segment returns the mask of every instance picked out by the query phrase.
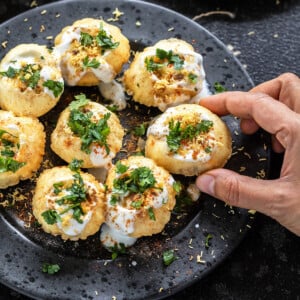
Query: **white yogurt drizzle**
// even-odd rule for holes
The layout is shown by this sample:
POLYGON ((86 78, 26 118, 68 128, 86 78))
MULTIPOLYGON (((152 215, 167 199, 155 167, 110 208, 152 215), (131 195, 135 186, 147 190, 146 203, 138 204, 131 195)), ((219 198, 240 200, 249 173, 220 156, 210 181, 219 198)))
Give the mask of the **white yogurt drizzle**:
POLYGON ((123 87, 120 83, 115 80, 114 80, 110 82, 100 82, 98 86, 100 92, 105 99, 112 101, 112 105, 115 105, 117 108, 117 110, 121 110, 125 109, 127 104, 126 101, 125 92, 123 87))
MULTIPOLYGON (((189 95, 182 93, 178 93, 172 103, 167 103, 159 102, 158 107, 161 111, 165 111, 169 107, 177 105, 183 103, 195 103, 204 97, 211 95, 211 93, 208 87, 208 84, 205 78, 205 73, 203 65, 203 58, 201 54, 195 52, 188 49, 184 49, 185 47, 181 46, 174 49, 174 53, 178 55, 182 55, 184 59, 183 69, 195 75, 198 79, 196 83, 190 81, 185 79, 180 80, 168 85, 168 89, 176 89, 181 88, 193 91, 198 90, 197 95, 190 99, 189 95)), ((157 47, 152 47, 143 53, 140 57, 139 63, 141 68, 145 68, 145 59, 156 55, 156 49, 159 48, 169 51, 170 49, 164 44, 161 48, 159 44, 157 47)), ((152 72, 151 79, 158 84, 161 80, 152 72)), ((154 96, 157 101, 157 98, 154 94, 154 96)))
MULTIPOLYGON (((120 200, 120 203, 116 203, 116 205, 112 205, 110 202, 112 196, 112 192, 106 194, 107 207, 106 222, 106 226, 102 226, 100 238, 105 247, 109 248, 117 244, 123 243, 125 247, 133 245, 137 239, 129 236, 135 231, 135 221, 139 210, 133 208, 129 206, 131 205, 123 202, 126 201, 126 196, 120 200)), ((169 197, 168 190, 166 184, 170 185, 172 186, 175 181, 171 175, 170 175, 166 183, 164 183, 162 190, 158 191, 158 194, 151 199, 152 207, 159 208, 167 202, 169 197)), ((132 165, 129 170, 135 169, 137 166, 132 165)), ((116 178, 118 178, 118 174, 116 174, 116 178)), ((154 176, 156 177, 154 171, 154 176)))
MULTIPOLYGON (((69 61, 73 54, 68 52, 68 50, 72 42, 75 40, 79 41, 80 37, 81 29, 90 27, 87 25, 75 26, 77 27, 72 26, 63 33, 61 39, 62 42, 54 48, 53 52, 56 57, 62 62, 62 71, 64 75, 67 84, 72 86, 76 85, 79 80, 88 72, 92 71, 93 73, 99 80, 107 83, 112 81, 116 75, 110 64, 107 63, 104 58, 110 52, 107 49, 103 55, 100 54, 96 57, 94 57, 100 64, 98 68, 83 68, 80 72, 69 63, 69 61)), ((109 35, 109 33, 106 29, 107 34, 109 35)))

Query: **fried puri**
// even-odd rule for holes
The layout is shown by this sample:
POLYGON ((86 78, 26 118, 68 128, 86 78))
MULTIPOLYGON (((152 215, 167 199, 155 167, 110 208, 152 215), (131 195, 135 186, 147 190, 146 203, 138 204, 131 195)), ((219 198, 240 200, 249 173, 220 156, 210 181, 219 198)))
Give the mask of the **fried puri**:
POLYGON ((170 219, 171 212, 175 205, 175 192, 173 188, 174 179, 166 170, 158 166, 150 159, 140 156, 133 156, 119 162, 109 170, 106 182, 107 189, 107 193, 106 197, 107 205, 106 224, 115 230, 131 237, 138 238, 144 236, 149 236, 161 232, 170 219))
POLYGON ((57 62, 51 52, 44 46, 33 44, 20 44, 11 50, 5 55, 0 64, 0 107, 5 110, 11 111, 18 116, 25 116, 38 117, 44 115, 49 111, 57 104, 64 89, 64 82, 59 68, 57 62))
POLYGON ((127 92, 132 96, 133 100, 150 107, 158 107, 161 111, 165 111, 168 107, 192 101, 193 97, 197 95, 206 89, 205 82, 205 73, 202 64, 202 56, 194 51, 192 45, 180 39, 170 38, 172 39, 161 40, 153 46, 145 48, 142 52, 137 52, 129 68, 124 74, 124 84, 127 92))
POLYGON ((73 101, 60 115, 57 124, 51 135, 51 149, 64 160, 69 163, 75 158, 83 161, 83 168, 110 167, 112 160, 122 147, 122 140, 124 135, 124 131, 116 114, 110 111, 101 104, 88 100, 81 106, 75 106, 80 102, 73 101))
POLYGON ((128 61, 130 54, 130 47, 128 39, 122 33, 118 27, 107 23, 99 19, 85 18, 75 22, 70 26, 65 27, 55 38, 55 45, 54 52, 60 61, 62 73, 66 83, 71 86, 94 86, 99 84, 99 82, 111 82, 121 70, 124 64, 128 61))
POLYGON ((146 156, 154 160, 158 165, 163 167, 171 173, 189 176, 197 175, 214 168, 223 167, 231 156, 232 148, 232 141, 230 131, 224 122, 216 115, 207 109, 199 105, 193 104, 183 104, 176 107, 169 108, 155 120, 148 128, 145 149, 146 156))
POLYGON ((49 233, 55 236, 60 236, 64 240, 72 240, 85 239, 89 236, 95 234, 100 228, 105 219, 105 199, 104 187, 90 174, 82 172, 74 172, 68 166, 63 166, 45 170, 40 176, 37 181, 32 203, 33 213, 45 232, 49 233))
POLYGON ((0 189, 4 189, 10 186, 18 184, 20 180, 30 179, 37 170, 38 170, 42 161, 45 149, 45 134, 43 125, 36 119, 28 117, 17 117, 11 112, 4 111, 0 110, 0 148, 1 152, 0 157, 0 189))

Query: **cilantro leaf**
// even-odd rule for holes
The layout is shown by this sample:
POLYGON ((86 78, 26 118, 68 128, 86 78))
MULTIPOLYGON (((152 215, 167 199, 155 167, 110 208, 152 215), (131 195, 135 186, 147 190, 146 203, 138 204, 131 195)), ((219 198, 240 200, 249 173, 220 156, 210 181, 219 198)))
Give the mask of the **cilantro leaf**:
POLYGON ((19 71, 19 70, 14 68, 10 66, 9 67, 7 70, 7 71, 0 72, 0 75, 5 76, 9 78, 14 78, 18 75, 19 71))
POLYGON ((128 174, 126 174, 120 178, 116 178, 113 183, 113 193, 120 194, 125 194, 129 192, 132 193, 142 193, 149 188, 153 188, 156 184, 156 180, 154 176, 152 170, 147 167, 138 167, 133 170, 128 174))
POLYGON ((141 125, 135 127, 134 130, 134 134, 137 136, 141 136, 145 135, 146 131, 146 127, 144 123, 143 124, 139 124, 141 125))
POLYGON ((52 225, 56 223, 61 220, 60 216, 57 212, 56 210, 52 210, 50 209, 45 211, 41 214, 47 224, 52 225))
POLYGON ((63 92, 64 88, 64 83, 59 81, 48 80, 43 83, 44 88, 45 87, 46 87, 52 91, 55 97, 57 97, 63 92))
POLYGON ((56 273, 60 270, 60 266, 58 264, 54 264, 44 263, 42 267, 42 272, 52 275, 56 273))
POLYGON ((95 39, 96 39, 97 44, 103 49, 105 50, 110 49, 114 49, 118 47, 120 43, 118 42, 113 42, 112 40, 112 36, 106 34, 108 33, 103 29, 103 23, 100 23, 100 29, 98 34, 95 39))
POLYGON ((126 248, 124 243, 118 243, 120 244, 115 244, 114 246, 109 248, 109 249, 112 253, 112 260, 114 260, 121 254, 126 254, 126 248))
POLYGON ((221 93, 227 91, 227 90, 223 85, 218 82, 215 82, 214 84, 214 88, 216 93, 221 93))
POLYGON ((19 162, 8 156, 1 156, 0 159, 0 173, 8 172, 10 171, 14 173, 26 164, 25 162, 19 162))
MULTIPOLYGON (((213 124, 213 122, 209 120, 201 120, 201 122, 195 125, 188 124, 185 128, 180 128, 181 125, 179 121, 175 123, 173 119, 169 122, 169 133, 166 138, 167 142, 167 144, 171 152, 177 152, 183 140, 191 140, 200 134, 206 133, 212 128, 213 124)), ((207 152, 210 149, 206 149, 207 152)))
POLYGON ((94 38, 90 34, 83 32, 81 32, 80 35, 80 42, 82 46, 91 46, 93 42, 94 38))
POLYGON ((87 97, 86 99, 86 95, 81 93, 81 94, 75 96, 75 99, 77 100, 72 101, 69 105, 70 109, 73 110, 77 110, 82 107, 86 105, 87 105, 90 100, 87 97))
POLYGON ((83 60, 83 66, 86 68, 95 68, 95 69, 99 67, 100 66, 100 62, 95 58, 94 58, 90 60, 89 61, 89 57, 87 55, 83 60))
POLYGON ((175 255, 174 250, 167 250, 163 252, 163 261, 165 266, 168 266, 176 260, 178 258, 175 255))
POLYGON ((149 207, 148 210, 148 214, 150 219, 154 221, 156 221, 156 218, 154 212, 153 207, 149 207))
POLYGON ((116 163, 116 172, 120 174, 122 174, 126 172, 129 168, 128 166, 124 165, 119 161, 116 163))

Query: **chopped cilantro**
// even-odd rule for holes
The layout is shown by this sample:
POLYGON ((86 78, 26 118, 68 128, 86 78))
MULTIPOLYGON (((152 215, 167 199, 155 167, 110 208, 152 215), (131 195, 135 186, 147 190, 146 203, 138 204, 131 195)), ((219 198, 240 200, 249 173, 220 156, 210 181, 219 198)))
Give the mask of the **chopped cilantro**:
POLYGON ((57 195, 64 190, 67 192, 64 196, 56 200, 56 204, 67 206, 59 214, 56 210, 52 209, 47 210, 42 213, 42 216, 47 224, 53 225, 61 220, 61 215, 62 215, 71 210, 72 210, 72 217, 79 223, 83 223, 81 218, 84 214, 83 209, 82 211, 81 203, 86 200, 87 196, 87 192, 85 188, 83 180, 79 172, 73 174, 73 180, 72 184, 68 187, 64 187, 64 182, 53 183, 53 192, 57 195))
POLYGON ((44 86, 50 89, 53 93, 55 97, 57 97, 63 92, 64 88, 64 83, 59 81, 48 80, 44 82, 43 85, 44 86))
POLYGON ((118 42, 113 42, 112 40, 112 36, 106 34, 108 33, 103 29, 103 23, 100 23, 100 29, 98 34, 95 39, 96 39, 97 44, 103 49, 105 50, 108 49, 114 49, 118 47, 120 43, 118 42))
POLYGON ((54 192, 57 196, 62 190, 62 188, 64 184, 63 182, 58 182, 53 184, 54 192))
POLYGON ((178 181, 177 181, 173 183, 173 188, 176 193, 176 194, 180 194, 180 193, 182 190, 182 184, 178 181))
POLYGON ((145 135, 146 131, 146 127, 144 123, 140 124, 140 125, 135 127, 134 129, 134 133, 136 136, 140 136, 140 137, 144 135, 145 135))
POLYGON ((154 62, 154 59, 152 57, 150 58, 147 57, 145 60, 145 63, 147 71, 151 72, 155 71, 164 67, 165 65, 164 63, 160 63, 154 62))
POLYGON ((0 129, 0 173, 8 172, 10 171, 15 173, 18 170, 25 165, 26 165, 26 162, 20 162, 14 159, 13 157, 15 156, 16 152, 19 147, 19 145, 16 141, 17 137, 11 134, 5 130, 0 129))
POLYGON ((143 201, 141 200, 137 200, 139 201, 133 201, 131 204, 132 207, 136 209, 140 209, 142 207, 143 201))
POLYGON ((44 263, 42 267, 42 272, 52 275, 56 273, 60 270, 60 266, 58 264, 54 264, 44 263))
POLYGON ((121 254, 126 254, 126 248, 124 244, 125 243, 118 243, 120 244, 115 244, 114 246, 109 248, 109 249, 112 253, 112 260, 114 260, 121 254))
POLYGON ((90 101, 84 95, 80 95, 77 101, 73 101, 70 105, 70 115, 68 125, 73 132, 75 134, 80 137, 82 142, 81 149, 83 151, 86 153, 90 153, 91 151, 90 147, 92 143, 97 143, 101 146, 105 147, 107 153, 111 152, 107 143, 107 137, 110 133, 110 129, 107 122, 110 117, 111 113, 106 113, 97 123, 90 120, 92 119, 93 113, 80 110, 90 101))
POLYGON ((118 203, 116 202, 119 202, 119 197, 116 195, 112 194, 110 200, 110 205, 114 206, 118 203))
POLYGON ((80 41, 81 45, 86 46, 91 46, 93 42, 93 36, 90 35, 90 34, 83 32, 81 32, 80 35, 80 41))
POLYGON ((7 71, 0 72, 1 75, 9 78, 13 78, 17 76, 19 72, 19 70, 14 68, 10 66, 9 67, 7 71))
POLYGON ((61 220, 60 216, 57 212, 56 210, 50 209, 45 211, 41 214, 47 224, 51 225, 55 224, 59 221, 61 220))
POLYGON ((116 163, 116 171, 117 173, 122 174, 126 172, 129 168, 129 167, 123 164, 119 161, 116 163))
POLYGON ((148 214, 150 219, 154 221, 156 221, 156 218, 154 212, 153 207, 149 207, 148 210, 148 214))
POLYGON ((22 68, 19 73, 20 79, 25 85, 33 89, 36 88, 40 79, 40 66, 35 64, 28 64, 23 67, 22 68))
POLYGON ((222 85, 218 82, 215 82, 214 84, 214 88, 216 93, 221 93, 227 91, 227 89, 222 85))
POLYGON ((69 106, 71 110, 77 110, 82 107, 88 104, 90 100, 87 97, 86 99, 86 95, 81 93, 81 94, 75 96, 75 98, 76 100, 71 102, 69 106))
POLYGON ((94 58, 90 60, 89 61, 89 57, 87 55, 83 60, 83 66, 86 68, 95 68, 95 69, 99 67, 100 66, 100 62, 95 58, 94 58))
POLYGON ((193 73, 189 73, 188 76, 189 81, 195 84, 196 83, 197 83, 198 76, 197 75, 193 73))
POLYGON ((151 72, 156 71, 170 64, 172 64, 173 65, 175 70, 181 70, 183 66, 184 62, 185 61, 181 59, 179 55, 175 54, 174 54, 172 50, 167 51, 159 48, 157 48, 155 57, 147 57, 145 60, 146 69, 151 72))
POLYGON ((75 172, 78 172, 82 166, 83 164, 83 160, 73 159, 70 163, 68 167, 71 168, 69 169, 75 172))
POLYGON ((113 183, 113 192, 119 194, 126 194, 127 192, 136 193, 143 193, 146 189, 154 187, 156 181, 152 171, 147 167, 138 167, 131 171, 130 174, 126 174, 125 176, 115 179, 113 183))
POLYGON ((178 121, 175 123, 173 119, 169 122, 169 133, 167 136, 167 144, 171 152, 175 152, 179 149, 181 141, 181 135, 180 122, 178 121))
POLYGON ((15 160, 10 157, 7 157, 3 156, 5 157, 0 157, 0 173, 2 173, 10 171, 15 173, 15 172, 26 164, 25 162, 19 162, 15 160))
POLYGON ((175 255, 174 250, 167 250, 163 252, 163 261, 165 266, 168 266, 176 260, 178 258, 175 255))
POLYGON ((200 134, 205 133, 207 133, 213 125, 213 122, 209 120, 203 120, 199 123, 194 126, 189 124, 184 128, 180 128, 181 125, 179 121, 175 123, 173 119, 169 122, 169 133, 167 136, 167 143, 169 148, 171 152, 177 152, 183 140, 191 140, 200 134))

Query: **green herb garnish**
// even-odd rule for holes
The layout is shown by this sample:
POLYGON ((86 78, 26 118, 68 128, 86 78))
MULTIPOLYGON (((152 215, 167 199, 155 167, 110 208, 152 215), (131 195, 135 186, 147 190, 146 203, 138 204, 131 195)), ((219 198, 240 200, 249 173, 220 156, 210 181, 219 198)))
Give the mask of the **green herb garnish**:
POLYGON ((118 174, 122 174, 126 172, 129 168, 129 167, 123 164, 119 161, 116 163, 116 171, 118 174))
POLYGON ((81 168, 83 164, 83 160, 73 159, 70 163, 68 167, 69 167, 71 171, 77 172, 80 171, 80 167, 81 168))
POLYGON ((40 69, 41 69, 40 65, 36 64, 27 64, 20 69, 14 68, 10 66, 9 67, 7 71, 1 72, 0 73, 3 76, 5 76, 9 78, 19 78, 26 86, 31 88, 34 89, 36 88, 40 79, 40 69))
POLYGON ((148 214, 150 219, 154 221, 156 221, 156 218, 154 212, 153 207, 149 207, 148 210, 148 214))
MULTIPOLYGON (((113 184, 112 195, 110 201, 110 205, 115 205, 119 201, 122 196, 126 196, 132 193, 139 194, 143 194, 147 189, 155 187, 156 181, 154 176, 152 170, 147 167, 140 167, 136 168, 129 172, 128 171, 128 167, 118 162, 116 166, 116 173, 120 174, 120 177, 114 179, 113 184)), ((143 199, 139 199, 131 202, 131 206, 136 209, 140 209, 143 205, 143 199)), ((155 217, 152 206, 148 210, 148 214, 151 220, 155 220, 155 217)))
POLYGON ((71 210, 72 210, 72 217, 79 223, 83 222, 81 218, 84 214, 83 209, 82 211, 81 203, 87 199, 87 191, 84 185, 84 181, 79 172, 82 161, 78 160, 73 160, 68 167, 76 172, 73 175, 73 181, 70 187, 64 187, 64 182, 58 182, 53 184, 53 190, 54 194, 59 195, 64 189, 67 193, 63 196, 55 201, 58 205, 63 205, 66 207, 59 213, 53 209, 48 210, 43 212, 42 215, 46 223, 52 225, 60 221, 61 221, 61 216, 71 210))
POLYGON ((90 112, 83 111, 82 108, 88 103, 88 99, 85 98, 82 94, 77 101, 73 101, 70 105, 70 110, 71 108, 68 124, 73 133, 80 137, 82 142, 81 149, 83 151, 86 153, 91 153, 90 147, 92 143, 97 143, 101 146, 105 147, 107 154, 109 154, 110 150, 107 143, 107 138, 110 132, 110 129, 107 122, 111 115, 111 113, 107 113, 96 123, 91 121, 93 114, 90 110, 90 112))
POLYGON ((57 97, 63 92, 64 88, 64 83, 59 81, 48 80, 43 83, 43 86, 49 88, 53 93, 55 97, 57 97))
POLYGON ((0 173, 2 173, 10 171, 15 173, 15 172, 26 164, 25 162, 19 162, 15 160, 10 157, 0 157, 0 173))
POLYGON ((214 84, 214 88, 216 93, 221 93, 227 91, 227 89, 222 85, 218 82, 215 82, 214 84))
POLYGON ((60 222, 61 218, 59 214, 58 214, 56 210, 50 209, 45 211, 41 214, 47 224, 51 225, 56 224, 59 220, 60 222))
POLYGON ((14 68, 10 66, 9 67, 7 71, 0 72, 1 75, 9 78, 13 78, 17 76, 19 72, 19 70, 14 68))
POLYGON ((26 165, 26 162, 20 162, 12 158, 16 155, 16 151, 19 149, 19 145, 15 140, 18 138, 5 130, 0 129, 0 173, 8 172, 10 171, 15 173, 18 170, 25 165, 26 165))
POLYGON ((126 174, 126 175, 121 177, 114 180, 113 184, 113 188, 114 192, 121 194, 126 194, 127 192, 136 193, 144 193, 144 191, 155 186, 156 181, 152 171, 147 167, 138 167, 131 171, 130 174, 126 174))
POLYGON ((89 61, 89 57, 87 55, 83 60, 83 66, 86 68, 95 68, 95 69, 99 67, 100 66, 100 62, 96 60, 98 59, 94 58, 90 60, 89 61))
POLYGON ((133 134, 140 137, 145 135, 146 131, 146 127, 144 123, 140 124, 140 125, 135 127, 133 132, 135 133, 133 134))
POLYGON ((60 270, 60 266, 58 264, 54 264, 44 263, 42 267, 42 272, 52 275, 56 273, 60 270))
POLYGON ((97 44, 103 49, 114 49, 118 47, 120 43, 118 42, 113 42, 112 40, 112 36, 106 34, 108 33, 103 29, 103 23, 100 23, 100 30, 98 34, 95 39, 96 39, 97 44))
POLYGON ((192 125, 188 125, 184 128, 179 127, 181 126, 181 125, 179 121, 175 122, 174 122, 173 118, 169 123, 169 133, 166 138, 168 146, 171 152, 177 152, 183 140, 192 140, 200 134, 205 133, 207 133, 213 125, 213 122, 209 120, 203 120, 199 123, 194 126, 192 125))
POLYGON ((109 249, 112 253, 112 260, 114 260, 121 254, 126 254, 126 248, 124 244, 125 243, 118 243, 120 244, 115 244, 114 246, 109 248, 109 249))
POLYGON ((94 38, 90 34, 83 32, 81 32, 80 35, 80 41, 81 45, 86 46, 91 46, 93 43, 94 38))
POLYGON ((197 83, 198 76, 197 75, 193 73, 189 73, 188 76, 189 81, 195 84, 196 83, 197 83))
POLYGON ((176 54, 174 54, 172 50, 167 51, 159 48, 157 48, 155 57, 147 57, 145 60, 146 69, 151 72, 156 71, 170 64, 172 64, 173 65, 175 70, 180 70, 183 68, 184 60, 180 58, 180 56, 176 54))
POLYGON ((165 266, 168 266, 176 260, 178 258, 175 255, 174 250, 167 250, 163 252, 163 261, 165 266))

